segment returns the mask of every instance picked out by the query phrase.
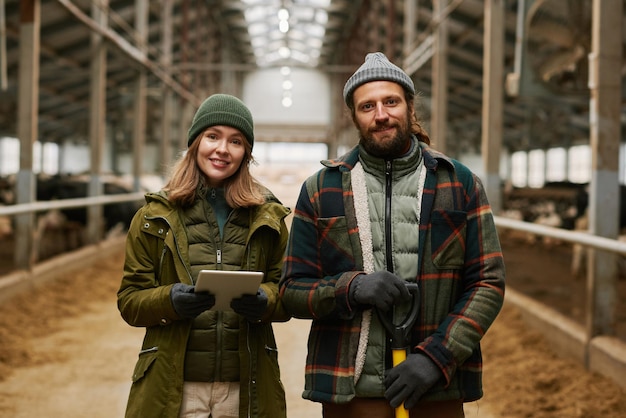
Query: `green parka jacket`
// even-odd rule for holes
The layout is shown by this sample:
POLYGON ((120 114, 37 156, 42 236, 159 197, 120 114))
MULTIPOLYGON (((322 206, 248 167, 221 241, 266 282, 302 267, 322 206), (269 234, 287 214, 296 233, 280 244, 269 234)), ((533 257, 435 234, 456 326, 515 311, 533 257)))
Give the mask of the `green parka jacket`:
MULTIPOLYGON (((182 319, 176 314, 170 299, 170 288, 177 282, 192 284, 186 231, 178 210, 167 199, 163 192, 146 194, 146 203, 135 215, 128 232, 123 277, 118 294, 118 308, 124 320, 132 326, 147 328, 133 375, 126 416, 134 418, 178 418, 182 399, 184 359, 191 321, 182 319)), ((237 210, 250 215, 250 226, 247 239, 246 257, 242 262, 242 269, 265 272, 262 287, 269 298, 267 311, 259 323, 250 323, 242 317, 240 327, 240 418, 274 418, 287 417, 284 389, 280 380, 276 345, 271 322, 288 320, 289 316, 284 309, 278 295, 278 285, 288 233, 284 218, 291 212, 269 193, 263 206, 237 210)))

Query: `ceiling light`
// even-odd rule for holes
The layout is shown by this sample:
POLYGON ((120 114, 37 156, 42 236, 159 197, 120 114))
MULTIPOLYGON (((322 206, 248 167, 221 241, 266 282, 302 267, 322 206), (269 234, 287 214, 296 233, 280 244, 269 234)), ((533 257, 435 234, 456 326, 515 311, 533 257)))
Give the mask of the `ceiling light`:
POLYGON ((328 22, 328 13, 324 10, 317 10, 315 16, 315 21, 320 24, 325 26, 328 22))
POLYGON ((281 21, 285 21, 289 19, 289 13, 287 9, 283 8, 281 8, 278 12, 278 17, 281 21))
POLYGON ((279 55, 283 58, 288 58, 291 54, 291 50, 287 47, 286 47, 282 46, 284 47, 280 47, 278 51, 279 55))

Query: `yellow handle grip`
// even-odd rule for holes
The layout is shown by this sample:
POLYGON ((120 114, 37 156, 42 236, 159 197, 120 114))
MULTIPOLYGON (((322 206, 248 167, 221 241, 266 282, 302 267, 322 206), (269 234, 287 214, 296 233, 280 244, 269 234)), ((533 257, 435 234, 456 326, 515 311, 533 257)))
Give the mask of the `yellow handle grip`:
POLYGON ((402 348, 404 349, 393 349, 392 352, 392 356, 393 364, 394 368, 396 366, 405 360, 406 360, 407 354, 406 349, 402 348))
MULTIPOLYGON (((406 359, 407 354, 406 349, 392 349, 392 359, 394 367, 406 359)), ((409 414, 408 410, 404 408, 404 404, 403 404, 396 408, 395 413, 395 418, 409 418, 409 414)))

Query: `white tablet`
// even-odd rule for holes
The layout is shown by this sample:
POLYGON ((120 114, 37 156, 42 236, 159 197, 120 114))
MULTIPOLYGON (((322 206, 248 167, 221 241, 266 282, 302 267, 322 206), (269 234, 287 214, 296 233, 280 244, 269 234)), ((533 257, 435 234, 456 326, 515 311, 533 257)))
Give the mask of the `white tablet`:
POLYGON ((256 294, 264 276, 264 272, 243 271, 203 270, 201 270, 198 275, 197 281, 195 287, 195 292, 207 291, 215 295, 216 301, 214 307, 210 310, 219 311, 232 311, 230 304, 232 299, 240 297, 245 294, 256 294))

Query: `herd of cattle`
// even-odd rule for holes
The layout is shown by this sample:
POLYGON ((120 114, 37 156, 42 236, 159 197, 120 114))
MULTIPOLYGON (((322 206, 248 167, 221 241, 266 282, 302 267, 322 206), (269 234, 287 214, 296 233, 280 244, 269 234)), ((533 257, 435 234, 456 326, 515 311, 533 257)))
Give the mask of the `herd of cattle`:
MULTIPOLYGON (((546 183, 542 188, 512 188, 505 191, 503 201, 503 212, 499 215, 528 222, 570 230, 587 231, 589 223, 588 215, 589 195, 589 184, 565 182, 546 183)), ((571 273, 575 276, 583 275, 586 255, 585 247, 580 244, 574 244, 572 251, 571 273)), ((620 233, 618 239, 626 242, 626 185, 620 185, 619 193, 614 198, 619 199, 619 223, 620 233)), ((626 260, 621 257, 619 264, 620 276, 626 276, 626 260)), ((524 239, 534 243, 539 239, 536 235, 523 233, 524 239)), ((543 244, 555 244, 554 240, 544 237, 543 244)))
MULTIPOLYGON (((69 251, 83 246, 86 241, 87 207, 77 207, 75 208, 56 209, 37 213, 36 218, 36 226, 33 232, 35 260, 41 260, 63 252, 69 251)), ((36 183, 36 201, 45 201, 88 197, 89 180, 86 176, 67 175, 43 176, 37 176, 36 183)), ((128 227, 133 216, 143 202, 139 201, 108 203, 103 208, 103 222, 104 234, 114 231, 125 231, 128 227)), ((15 204, 15 180, 14 176, 0 178, 0 205, 10 205, 15 204)), ((103 191, 105 195, 113 195, 133 192, 131 185, 126 184, 121 178, 112 176, 103 180, 103 191)), ((0 239, 4 241, 12 238, 14 217, 10 216, 1 216, 0 221, 0 239)))
MULTIPOLYGON (((504 192, 503 206, 507 214, 513 214, 526 222, 542 223, 569 230, 580 229, 577 225, 587 214, 589 199, 588 184, 564 182, 547 182, 540 188, 512 188, 504 192)), ((618 197, 620 210, 619 222, 620 228, 626 228, 626 186, 621 184, 618 197)))

